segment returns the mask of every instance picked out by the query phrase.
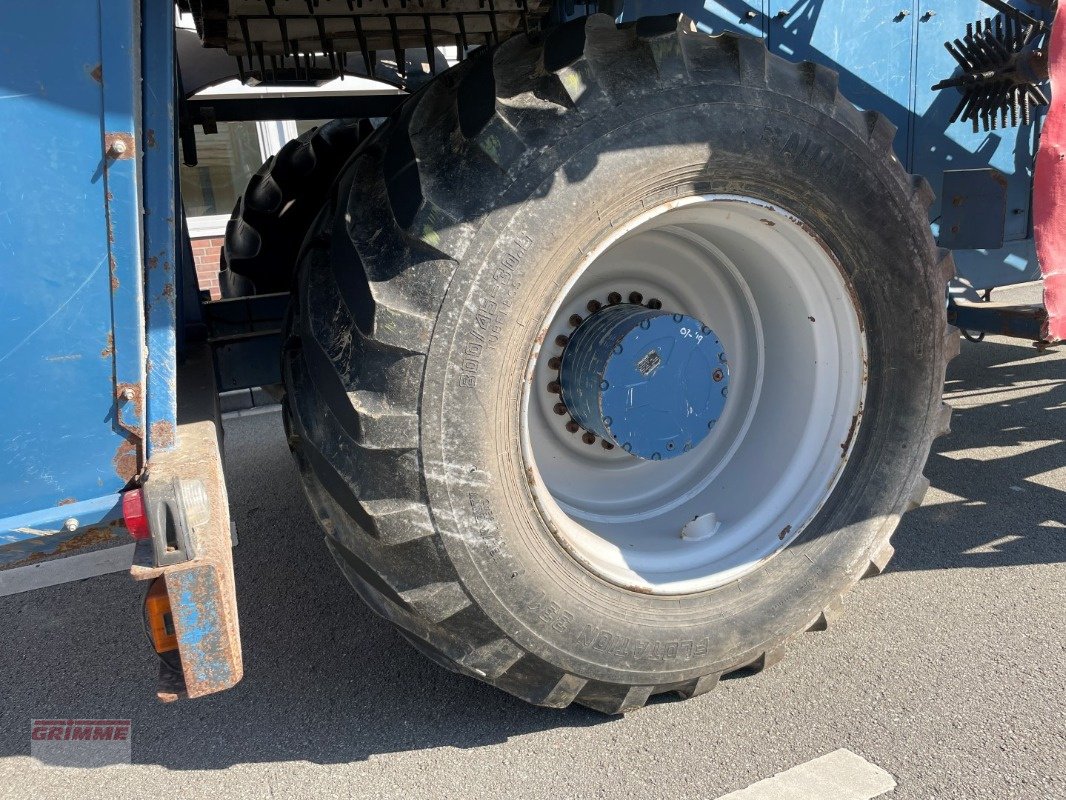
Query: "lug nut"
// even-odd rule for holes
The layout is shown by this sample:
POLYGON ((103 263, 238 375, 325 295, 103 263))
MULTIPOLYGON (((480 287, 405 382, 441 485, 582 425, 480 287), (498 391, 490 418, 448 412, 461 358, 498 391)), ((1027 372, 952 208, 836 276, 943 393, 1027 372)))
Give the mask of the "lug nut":
POLYGON ((715 369, 712 377, 715 382, 719 382, 723 379, 724 375, 723 371, 720 369, 715 369))
POLYGON ((593 299, 588 302, 586 306, 587 310, 591 313, 595 313, 597 311, 601 308, 601 303, 597 300, 593 299))
POLYGON ((616 292, 612 292, 607 296, 608 304, 612 305, 616 305, 620 303, 622 298, 620 293, 616 292))
POLYGON ((566 430, 571 433, 575 433, 579 430, 580 426, 574 420, 570 420, 570 421, 566 423, 566 430))
POLYGON ((557 370, 561 367, 561 359, 558 355, 553 357, 548 360, 548 365, 550 369, 557 370))
POLYGON ((554 413, 558 415, 563 415, 567 414, 567 408, 565 404, 560 402, 555 404, 553 408, 554 413))
POLYGON ((582 316, 575 314, 570 316, 569 320, 569 324, 573 327, 578 327, 582 321, 582 316))
POLYGON ((633 291, 629 296, 629 302, 633 304, 641 304, 643 300, 643 295, 639 292, 633 291))
POLYGON ((72 533, 78 530, 80 522, 75 518, 68 518, 64 523, 63 528, 67 531, 72 533))
POLYGON ((662 309, 662 303, 660 300, 653 298, 647 302, 647 307, 654 310, 662 309))
POLYGON ((559 334, 555 339, 555 344, 560 347, 565 347, 568 343, 569 339, 567 335, 559 334))
POLYGON ((583 433, 582 440, 586 445, 593 445, 596 441, 596 436, 590 432, 583 433))
POLYGON ((547 390, 551 393, 560 394, 561 392, 561 384, 557 381, 550 381, 547 386, 547 390))

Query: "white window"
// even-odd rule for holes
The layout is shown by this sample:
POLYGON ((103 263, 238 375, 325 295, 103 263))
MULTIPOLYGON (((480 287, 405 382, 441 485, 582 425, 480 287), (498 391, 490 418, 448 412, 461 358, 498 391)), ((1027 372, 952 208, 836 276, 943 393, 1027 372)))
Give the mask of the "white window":
POLYGON ((198 125, 195 130, 198 163, 196 167, 180 166, 180 185, 191 237, 221 236, 238 198, 250 179, 264 162, 288 141, 322 121, 289 121, 259 122, 218 122, 216 134, 205 134, 198 125))

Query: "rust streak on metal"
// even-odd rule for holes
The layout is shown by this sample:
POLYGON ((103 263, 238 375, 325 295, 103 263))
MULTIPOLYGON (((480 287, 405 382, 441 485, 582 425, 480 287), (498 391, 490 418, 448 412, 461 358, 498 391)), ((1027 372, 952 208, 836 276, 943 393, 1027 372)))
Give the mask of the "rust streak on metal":
POLYGON ((150 432, 151 440, 155 447, 164 449, 172 447, 175 441, 175 432, 173 424, 167 420, 159 420, 151 424, 150 432))
POLYGON ((852 306, 855 312, 859 327, 860 333, 865 333, 865 319, 861 309, 862 308, 858 292, 855 286, 848 275, 841 268, 841 273, 844 278, 845 285, 852 300, 852 306))
POLYGON ((861 412, 853 415, 852 420, 850 424, 848 433, 844 441, 841 445, 842 454, 841 459, 846 458, 850 448, 852 440, 856 431, 861 414, 861 412))
POLYGON ((91 527, 75 535, 58 542, 55 547, 46 550, 34 552, 21 559, 9 563, 5 568, 29 565, 46 559, 53 556, 66 555, 71 554, 103 544, 117 538, 116 527, 123 524, 116 520, 107 525, 91 527))
MULTIPOLYGON (((1045 332, 1048 319, 1048 310, 1041 304, 1015 305, 988 302, 970 303, 964 301, 957 304, 958 309, 948 314, 948 324, 958 326, 959 309, 973 309, 981 312, 982 331, 996 335, 1018 338, 1029 338, 1027 332, 1033 329, 1045 332)), ((1038 346, 1042 343, 1036 342, 1038 346)))
POLYGON ((133 134, 124 132, 107 132, 104 137, 104 147, 107 158, 113 160, 122 160, 133 159, 135 156, 135 140, 133 134), (115 145, 121 143, 117 149, 115 145))
POLYGON ((135 478, 139 471, 140 457, 140 449, 139 442, 135 441, 124 440, 117 449, 116 454, 112 462, 116 473, 119 478, 127 482, 135 478))
POLYGON ((91 78, 98 83, 103 84, 102 64, 98 63, 88 72, 91 78))
POLYGON ((75 497, 65 498, 60 500, 57 504, 57 506, 61 506, 73 504, 77 502, 75 497))
POLYGON ((55 555, 72 552, 107 542, 115 538, 114 525, 99 527, 94 527, 60 542, 51 554, 55 555))
POLYGON ((779 540, 783 541, 788 535, 792 529, 792 525, 786 525, 780 532, 778 535, 779 540))
POLYGON ((135 383, 120 382, 116 385, 115 404, 116 413, 115 418, 120 429, 125 432, 126 437, 117 449, 113 462, 116 473, 121 479, 128 482, 138 475, 143 458, 143 446, 144 432, 140 422, 143 417, 143 394, 142 387, 135 383))
MULTIPOLYGON (((141 385, 137 383, 121 382, 116 385, 116 399, 121 404, 131 404, 135 418, 140 419, 143 415, 143 394, 141 385)), ((139 427, 124 426, 127 430, 138 435, 141 433, 139 427)))
POLYGON ((114 335, 113 331, 109 331, 107 335, 107 342, 105 348, 100 351, 101 358, 108 359, 114 355, 114 335))

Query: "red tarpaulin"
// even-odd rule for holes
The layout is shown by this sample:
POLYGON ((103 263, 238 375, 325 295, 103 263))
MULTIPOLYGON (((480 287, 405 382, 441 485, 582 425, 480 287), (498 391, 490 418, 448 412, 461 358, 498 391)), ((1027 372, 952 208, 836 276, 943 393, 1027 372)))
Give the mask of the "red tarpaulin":
POLYGON ((1044 297, 1049 319, 1045 339, 1053 341, 1066 339, 1066 19, 1058 17, 1052 29, 1049 47, 1049 67, 1052 95, 1051 104, 1043 127, 1036 161, 1034 183, 1034 230, 1038 257, 1044 279, 1044 297))

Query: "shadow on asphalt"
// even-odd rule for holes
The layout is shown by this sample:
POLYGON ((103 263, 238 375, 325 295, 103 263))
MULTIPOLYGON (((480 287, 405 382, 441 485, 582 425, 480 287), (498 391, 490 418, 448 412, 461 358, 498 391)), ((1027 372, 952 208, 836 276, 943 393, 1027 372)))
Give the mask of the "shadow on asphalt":
POLYGON ((897 551, 888 569, 894 571, 1000 567, 1016 565, 1066 562, 1066 494, 1061 473, 1053 487, 1046 476, 1066 464, 1066 361, 1040 352, 1029 344, 963 343, 963 354, 950 366, 946 388, 947 400, 953 404, 952 432, 936 441, 926 469, 932 488, 950 497, 928 496, 924 505, 906 516, 892 541, 897 551), (1033 387, 1020 393, 1018 383, 1033 387))
MULTIPOLYGON (((533 708, 494 689, 440 669, 417 654, 390 627, 363 607, 335 568, 303 499, 276 413, 233 421, 227 452, 231 502, 241 541, 235 559, 246 669, 244 680, 230 692, 192 702, 160 705, 152 698, 148 676, 154 674, 154 657, 145 645, 137 613, 141 589, 121 574, 6 598, 0 606, 4 644, 0 652, 0 756, 27 754, 30 717, 130 717, 133 721, 133 761, 176 769, 220 769, 247 762, 302 761, 327 764, 364 760, 375 754, 446 747, 475 748, 546 729, 617 724, 614 720, 577 707, 561 711, 533 708)), ((895 537, 894 571, 984 567, 1066 561, 1063 491, 1029 480, 1066 464, 1062 433, 1066 401, 1061 360, 1040 355, 1030 347, 989 343, 966 347, 950 371, 948 392, 981 404, 956 410, 952 434, 937 441, 928 471, 934 488, 950 494, 906 517, 895 537), (968 448, 1009 448, 968 462, 949 455, 968 448), (1022 381, 1047 385, 1022 397, 1009 397, 1009 386, 1022 381), (1017 444, 1049 441, 1022 454, 1017 444)))

